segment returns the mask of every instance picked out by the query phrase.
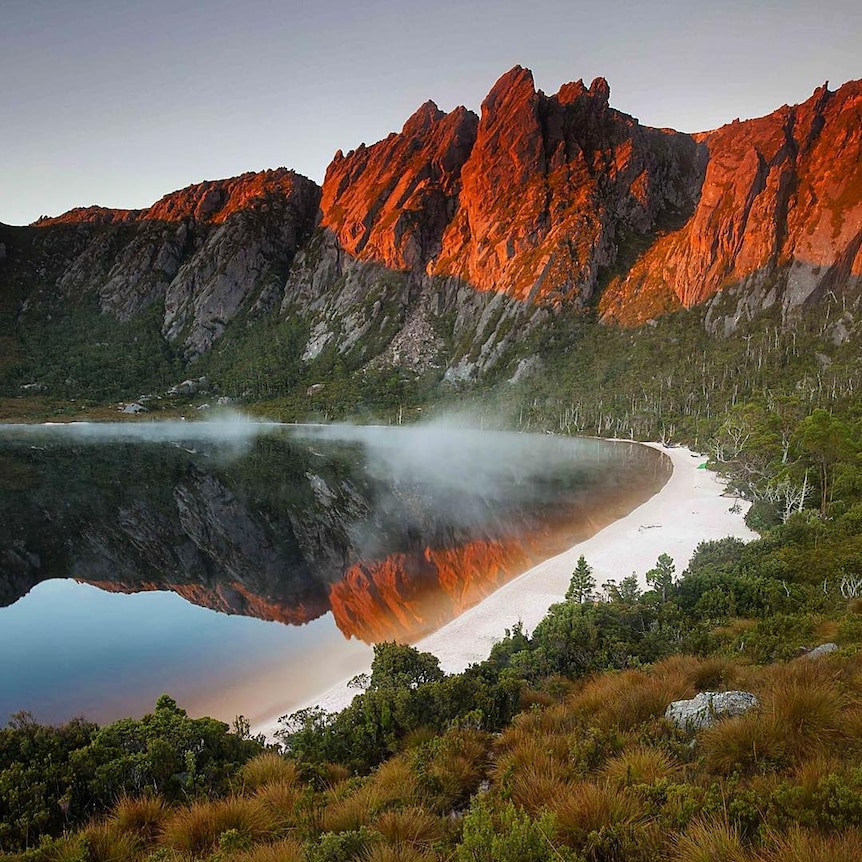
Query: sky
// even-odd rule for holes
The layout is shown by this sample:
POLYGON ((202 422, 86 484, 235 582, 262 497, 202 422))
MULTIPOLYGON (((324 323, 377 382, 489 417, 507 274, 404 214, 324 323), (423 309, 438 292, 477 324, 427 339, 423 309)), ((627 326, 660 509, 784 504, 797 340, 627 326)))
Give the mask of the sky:
POLYGON ((321 183, 334 152, 372 143, 395 131, 428 98, 447 111, 462 103, 477 112, 492 83, 516 63, 532 69, 538 87, 551 94, 567 81, 605 76, 611 85, 611 104, 650 125, 697 132, 805 100, 826 79, 832 88, 862 75, 862 4, 857 0, 662 0, 438 0, 420 3, 397 0, 0 0, 0 223, 23 224, 79 206, 146 207, 167 193, 195 182, 285 165, 321 183))

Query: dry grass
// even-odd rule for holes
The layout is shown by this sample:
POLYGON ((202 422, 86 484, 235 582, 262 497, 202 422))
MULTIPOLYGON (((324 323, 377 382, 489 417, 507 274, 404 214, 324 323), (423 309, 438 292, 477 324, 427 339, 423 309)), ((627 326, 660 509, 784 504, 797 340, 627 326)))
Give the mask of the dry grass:
POLYGON ((383 844, 374 844, 362 856, 362 862, 437 862, 441 857, 429 850, 421 850, 407 845, 395 846, 383 844))
POLYGON ((774 722, 761 714, 751 713, 743 716, 721 721, 701 733, 700 740, 706 766, 711 771, 728 775, 737 770, 748 770, 764 762, 775 763, 781 760, 785 753, 784 742, 774 722))
POLYGON ((794 759, 824 752, 844 738, 844 708, 848 705, 834 678, 828 674, 819 662, 798 661, 785 665, 775 665, 767 674, 768 690, 764 698, 764 710, 773 720, 776 732, 782 735, 787 753, 794 759))
POLYGON ((738 830, 731 824, 710 819, 694 820, 682 835, 675 838, 671 857, 674 862, 746 862, 749 858, 743 845, 738 830))
POLYGON ((636 799, 605 783, 584 782, 561 788, 556 797, 549 800, 549 806, 555 815, 558 834, 567 843, 574 847, 583 847, 591 833, 607 829, 623 830, 642 823, 644 819, 640 805, 636 799))
POLYGON ((653 718, 662 716, 670 702, 694 696, 694 688, 689 679, 680 672, 668 672, 660 676, 631 670, 618 673, 607 673, 590 681, 580 692, 572 696, 568 702, 569 708, 587 718, 589 723, 604 729, 615 727, 625 730, 634 728, 653 718))
POLYGON ((217 846, 220 836, 228 830, 233 830, 252 842, 259 841, 271 835, 275 824, 269 811, 259 801, 240 797, 230 797, 216 802, 197 802, 186 808, 176 810, 164 825, 160 841, 167 847, 193 854, 200 854, 211 851, 217 846))
POLYGON ((300 783, 300 776, 299 769, 295 761, 284 758, 273 752, 264 752, 248 760, 240 770, 239 775, 244 787, 249 790, 255 790, 263 786, 276 783, 300 783))
POLYGON ((410 761, 410 756, 406 754, 393 757, 381 764, 370 777, 369 781, 381 799, 388 804, 411 805, 419 801, 421 794, 417 777, 410 761))
POLYGON ((276 829, 282 830, 296 825, 298 818, 298 805, 304 794, 304 788, 293 781, 281 781, 267 784, 259 788, 254 797, 268 812, 276 829))
POLYGON ((653 747, 640 745, 627 748, 619 755, 607 761, 602 771, 605 778, 613 785, 619 787, 641 784, 651 785, 677 771, 679 767, 665 752, 653 747))
POLYGON ((243 853, 230 857, 230 862, 304 862, 306 857, 301 843, 292 839, 286 839, 272 844, 261 845, 243 853))
POLYGON ((384 812, 374 823, 374 828, 384 836, 388 844, 396 846, 407 845, 415 849, 430 849, 437 842, 446 837, 446 829, 441 819, 418 807, 411 807, 403 809, 384 812))
POLYGON ((135 833, 121 832, 112 821, 102 823, 95 824, 85 829, 82 834, 87 849, 86 858, 89 862, 126 862, 137 857, 142 848, 142 838, 135 833))
POLYGON ((687 681, 697 692, 711 690, 722 690, 732 688, 740 672, 739 665, 730 659, 723 657, 711 657, 703 658, 685 655, 674 655, 655 664, 650 670, 651 675, 661 678, 668 676, 687 681))
POLYGON ((356 791, 342 798, 334 799, 326 805, 321 816, 321 827, 323 832, 341 832, 357 830, 371 821, 375 815, 385 807, 386 801, 382 795, 370 784, 365 784, 356 791))
POLYGON ((770 836, 767 842, 767 848, 756 856, 758 862, 858 862, 862 857, 862 832, 856 828, 837 835, 826 835, 801 829, 797 827, 783 834, 770 836))
POLYGON ((124 796, 116 803, 110 818, 111 823, 118 832, 129 832, 139 835, 147 842, 155 839, 168 816, 169 811, 163 799, 151 797, 137 797, 124 796))
POLYGON ((423 783, 437 808, 447 810, 464 802, 475 792, 488 770, 489 762, 490 736, 483 731, 463 728, 447 731, 438 741, 421 753, 421 768, 423 775, 423 783))

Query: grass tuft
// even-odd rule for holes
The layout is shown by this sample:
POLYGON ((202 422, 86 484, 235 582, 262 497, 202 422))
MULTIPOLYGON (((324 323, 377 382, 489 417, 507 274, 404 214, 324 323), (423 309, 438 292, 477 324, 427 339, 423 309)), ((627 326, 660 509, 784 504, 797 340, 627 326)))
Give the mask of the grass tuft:
POLYGON ((247 761, 240 770, 239 775, 245 788, 252 791, 269 784, 300 783, 299 769, 295 761, 283 757, 273 752, 264 752, 247 761))
POLYGON ((196 802, 186 808, 176 810, 164 825, 161 840, 166 847, 192 854, 201 854, 212 851, 218 844, 221 835, 231 830, 252 843, 263 840, 271 834, 275 825, 270 813, 259 801, 240 797, 231 797, 215 802, 196 802))
POLYGON ((748 857, 737 829, 732 824, 712 819, 699 819, 692 822, 682 835, 677 836, 673 843, 672 862, 746 862, 748 857))

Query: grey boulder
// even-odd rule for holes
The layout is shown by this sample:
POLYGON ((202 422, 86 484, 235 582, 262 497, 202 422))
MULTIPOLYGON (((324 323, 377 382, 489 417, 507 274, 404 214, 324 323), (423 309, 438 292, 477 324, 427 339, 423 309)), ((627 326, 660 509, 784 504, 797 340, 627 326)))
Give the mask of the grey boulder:
POLYGON ((665 718, 673 722, 683 729, 698 730, 711 726, 720 718, 742 715, 758 705, 758 700, 752 693, 741 691, 729 691, 725 692, 702 692, 692 699, 673 702, 667 707, 665 718))

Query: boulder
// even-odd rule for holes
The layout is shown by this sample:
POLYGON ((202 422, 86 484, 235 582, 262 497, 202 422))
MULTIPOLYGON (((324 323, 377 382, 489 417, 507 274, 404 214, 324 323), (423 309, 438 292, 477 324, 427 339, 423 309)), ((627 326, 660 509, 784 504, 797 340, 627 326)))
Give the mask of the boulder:
POLYGON ((752 693, 741 691, 728 691, 726 692, 702 692, 692 699, 673 702, 667 707, 665 718, 688 730, 699 730, 711 726, 720 718, 742 715, 759 704, 758 700, 752 693))
POLYGON ((829 643, 825 643, 818 646, 805 653, 804 657, 808 659, 816 659, 829 654, 838 650, 839 648, 837 644, 830 642, 829 643))

